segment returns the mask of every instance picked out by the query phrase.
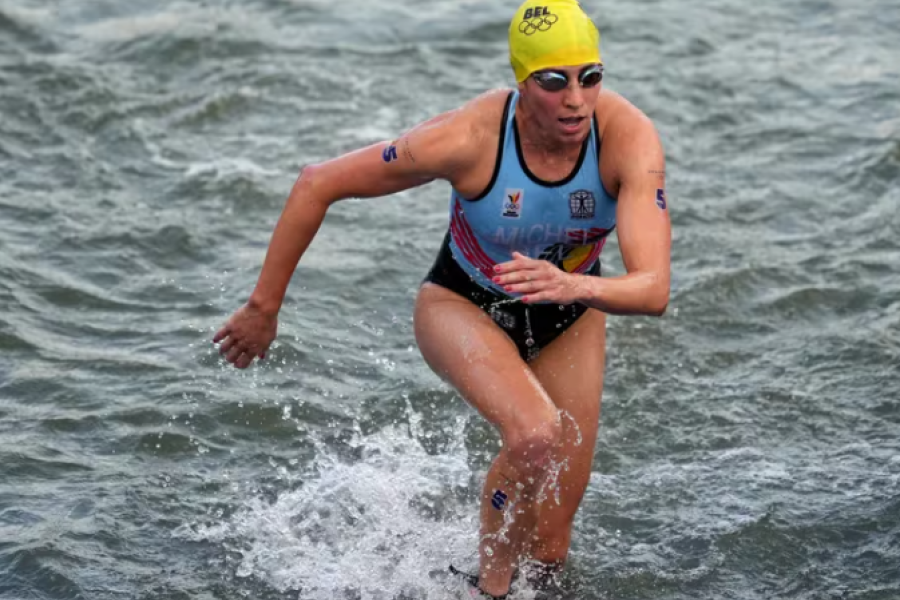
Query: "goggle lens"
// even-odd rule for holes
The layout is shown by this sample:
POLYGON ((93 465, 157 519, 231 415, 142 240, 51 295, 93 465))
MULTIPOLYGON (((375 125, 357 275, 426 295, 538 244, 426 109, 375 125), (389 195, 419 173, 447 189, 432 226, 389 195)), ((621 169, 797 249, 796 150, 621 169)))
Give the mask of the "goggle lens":
MULTIPOLYGON (((539 86, 546 91, 555 92, 561 91, 568 86, 569 80, 566 73, 558 71, 539 71, 532 74, 532 77, 539 86)), ((603 71, 602 65, 593 65, 582 70, 578 77, 579 84, 583 88, 593 88, 602 81, 603 71)))

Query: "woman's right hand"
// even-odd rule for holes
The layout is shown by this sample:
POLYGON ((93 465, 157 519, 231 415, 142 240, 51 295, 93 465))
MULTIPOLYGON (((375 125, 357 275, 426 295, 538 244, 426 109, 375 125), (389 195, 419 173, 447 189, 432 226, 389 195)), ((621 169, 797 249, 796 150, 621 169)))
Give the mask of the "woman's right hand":
POLYGON ((221 343, 219 350, 226 360, 237 368, 243 369, 248 367, 256 356, 263 360, 269 347, 276 336, 277 330, 277 313, 271 313, 265 312, 247 303, 237 310, 214 336, 213 343, 221 343))

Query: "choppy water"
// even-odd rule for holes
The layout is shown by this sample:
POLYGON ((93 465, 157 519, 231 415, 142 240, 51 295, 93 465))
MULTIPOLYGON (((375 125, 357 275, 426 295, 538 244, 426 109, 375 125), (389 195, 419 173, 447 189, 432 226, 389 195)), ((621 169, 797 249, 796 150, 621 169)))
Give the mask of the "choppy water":
MULTIPOLYGON (((491 430, 428 370, 416 349, 410 322, 415 291, 438 247, 447 223, 445 186, 435 184, 388 199, 346 201, 335 208, 298 271, 281 315, 281 335, 268 363, 243 373, 224 367, 210 343, 211 334, 251 291, 275 221, 300 165, 386 138, 487 88, 511 83, 503 35, 515 3, 438 0, 345 1, 147 2, 5 0, 0 7, 0 583, 0 597, 25 599, 460 598, 462 588, 442 575, 448 562, 474 565, 478 489, 497 442, 491 430)), ((665 319, 610 318, 607 388, 595 470, 578 520, 570 567, 562 584, 568 598, 677 599, 900 598, 900 8, 895 0, 758 2, 659 0, 645 3, 583 2, 601 28, 608 86, 628 96, 655 120, 666 146, 674 231, 672 303, 665 319)), ((607 248, 607 269, 623 271, 614 243, 607 248)))

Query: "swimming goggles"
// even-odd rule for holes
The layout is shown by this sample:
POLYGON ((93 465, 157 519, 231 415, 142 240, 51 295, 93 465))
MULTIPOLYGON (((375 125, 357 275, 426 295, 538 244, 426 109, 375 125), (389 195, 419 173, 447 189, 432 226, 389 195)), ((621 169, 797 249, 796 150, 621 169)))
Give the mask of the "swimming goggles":
MULTIPOLYGON (((567 87, 569 82, 569 77, 565 72, 548 70, 534 72, 531 76, 540 87, 546 91, 555 92, 561 91, 567 87)), ((598 64, 589 66, 583 69, 578 76, 578 82, 582 88, 592 88, 599 84, 602 80, 603 74, 603 66, 598 64)))

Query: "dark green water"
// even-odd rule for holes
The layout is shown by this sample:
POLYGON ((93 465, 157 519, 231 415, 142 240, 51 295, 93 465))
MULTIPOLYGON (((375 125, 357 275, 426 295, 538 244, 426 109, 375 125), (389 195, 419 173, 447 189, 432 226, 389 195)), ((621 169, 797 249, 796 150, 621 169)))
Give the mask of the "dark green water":
MULTIPOLYGON (((498 442, 488 427, 427 369, 416 348, 410 323, 415 292, 447 229, 447 187, 435 184, 386 199, 346 201, 336 207, 295 275, 270 361, 243 373, 223 366, 209 339, 252 289, 274 223, 300 166, 396 134, 489 88, 511 83, 504 34, 515 4, 509 2, 260 0, 245 2, 5 1, 0 6, 0 572, 0 597, 14 599, 447 599, 465 597, 442 573, 447 563, 474 564, 478 484, 498 442)), ((672 303, 664 319, 611 317, 606 391, 595 471, 581 511, 563 590, 572 599, 897 599, 900 593, 900 15, 896 0, 759 2, 658 0, 654 2, 583 2, 602 30, 607 86, 624 94, 655 119, 666 147, 674 232, 672 303)), ((609 272, 623 272, 613 243, 604 254, 609 272)))

